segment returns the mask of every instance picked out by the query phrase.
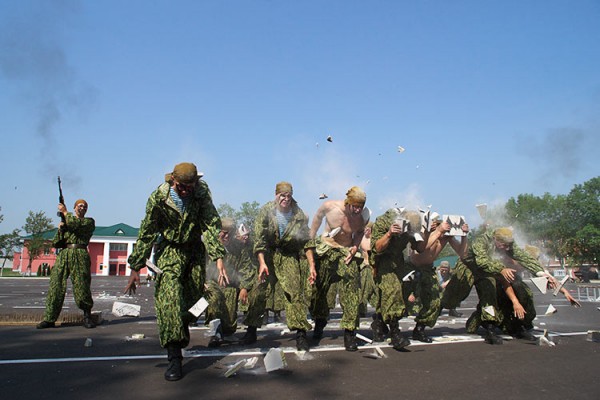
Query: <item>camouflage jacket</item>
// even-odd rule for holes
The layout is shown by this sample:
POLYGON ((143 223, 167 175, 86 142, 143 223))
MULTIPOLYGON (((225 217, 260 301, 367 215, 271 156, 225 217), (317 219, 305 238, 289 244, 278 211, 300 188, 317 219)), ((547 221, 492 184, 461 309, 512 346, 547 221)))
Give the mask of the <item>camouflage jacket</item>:
MULTIPOLYGON (((472 242, 468 249, 467 256, 462 260, 474 274, 499 274, 505 267, 500 258, 495 255, 495 246, 493 236, 493 231, 487 231, 472 242)), ((538 272, 543 271, 539 261, 520 248, 514 243, 512 252, 507 255, 518 263, 524 268, 535 275, 538 272)))
POLYGON ((66 218, 66 226, 63 230, 59 229, 53 239, 53 247, 58 248, 64 248, 68 244, 77 244, 88 245, 90 240, 93 235, 95 228, 95 221, 91 218, 78 218, 71 213, 67 213, 66 218))
POLYGON ((390 227, 394 222, 397 217, 397 212, 392 209, 386 211, 383 215, 377 217, 371 231, 371 247, 370 264, 375 267, 403 268, 404 264, 404 251, 410 242, 412 247, 416 249, 416 241, 413 235, 406 233, 399 235, 395 235, 391 237, 389 244, 383 251, 378 252, 375 244, 380 239, 388 232, 390 227))
POLYGON ((196 186, 185 212, 183 214, 178 210, 169 193, 170 185, 166 182, 162 184, 150 195, 146 207, 146 214, 141 224, 135 248, 128 261, 132 269, 139 271, 150 256, 154 245, 160 236, 159 249, 169 246, 185 249, 190 251, 204 253, 206 249, 211 260, 215 261, 225 256, 225 249, 218 239, 218 234, 221 228, 221 223, 219 215, 212 201, 210 190, 206 182, 200 180, 196 186))
POLYGON ((298 207, 296 202, 293 202, 292 209, 293 216, 288 224, 284 234, 280 237, 276 214, 276 202, 272 201, 267 203, 261 208, 255 221, 254 234, 254 253, 263 252, 272 254, 275 250, 288 254, 296 254, 300 255, 301 250, 315 246, 309 235, 308 218, 304 212, 298 207))
POLYGON ((226 247, 227 253, 224 259, 224 264, 231 284, 242 289, 250 290, 257 279, 258 267, 258 262, 253 252, 253 244, 249 243, 245 245, 234 237, 226 247))

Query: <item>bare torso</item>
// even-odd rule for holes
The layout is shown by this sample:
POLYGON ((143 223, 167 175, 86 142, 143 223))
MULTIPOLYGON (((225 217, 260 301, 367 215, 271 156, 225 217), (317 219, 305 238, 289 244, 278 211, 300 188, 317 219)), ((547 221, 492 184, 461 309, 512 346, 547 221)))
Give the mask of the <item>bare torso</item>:
POLYGON ((323 219, 325 220, 325 224, 323 232, 323 240, 333 245, 349 247, 356 243, 355 239, 359 242, 363 235, 364 229, 368 221, 365 221, 362 213, 354 214, 347 212, 346 207, 343 200, 332 200, 324 203, 319 209, 311 227, 311 235, 315 235, 323 219), (338 227, 340 231, 331 237, 328 234, 338 227), (360 234, 360 239, 355 236, 360 234), (315 226, 318 221, 319 226, 315 226))
POLYGON ((451 239, 451 237, 443 236, 438 239, 427 249, 420 253, 414 252, 411 255, 411 261, 414 265, 418 266, 422 266, 431 265, 437 258, 446 245, 451 239))

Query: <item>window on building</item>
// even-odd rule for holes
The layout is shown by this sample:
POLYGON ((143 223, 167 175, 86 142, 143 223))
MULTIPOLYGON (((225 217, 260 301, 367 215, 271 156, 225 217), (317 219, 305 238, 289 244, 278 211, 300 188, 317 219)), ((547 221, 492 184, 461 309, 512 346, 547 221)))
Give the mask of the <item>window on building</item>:
POLYGON ((127 244, 125 243, 111 243, 110 246, 110 251, 126 251, 127 249, 127 244))

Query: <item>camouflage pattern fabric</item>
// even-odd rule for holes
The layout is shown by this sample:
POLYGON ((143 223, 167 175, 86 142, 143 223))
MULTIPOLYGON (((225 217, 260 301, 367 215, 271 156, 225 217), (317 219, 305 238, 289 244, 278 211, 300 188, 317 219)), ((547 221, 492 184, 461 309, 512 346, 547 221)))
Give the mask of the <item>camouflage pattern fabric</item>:
MULTIPOLYGON (((55 264, 51 271, 44 320, 48 322, 55 322, 58 318, 62 309, 67 288, 67 282, 70 276, 72 284, 74 298, 77 307, 84 311, 90 311, 93 306, 93 301, 90 288, 91 284, 91 261, 87 249, 76 249, 64 248, 58 252, 55 264)), ((53 246, 60 248, 67 244, 73 244, 88 245, 95 229, 95 221, 91 218, 78 218, 71 213, 67 213, 66 220, 67 224, 63 231, 59 229, 53 240, 53 246)))
MULTIPOLYGON (((501 311, 498 306, 497 277, 505 267, 500 258, 496 256, 494 239, 493 238, 493 231, 487 231, 476 239, 469 247, 466 257, 462 260, 472 273, 479 300, 478 309, 480 313, 482 322, 491 322, 497 325, 501 322, 501 311)), ((544 270, 539 264, 538 260, 525 251, 521 249, 515 244, 513 244, 513 250, 508 256, 533 274, 544 270)))
POLYGON ((521 327, 527 330, 533 329, 533 321, 536 317, 536 312, 533 300, 533 293, 526 283, 518 276, 511 284, 512 287, 519 302, 524 308, 526 313, 523 320, 520 320, 514 316, 514 309, 512 303, 503 290, 500 295, 499 302, 499 306, 501 310, 502 318, 501 327, 504 332, 508 334, 514 334, 520 332, 521 327))
POLYGON ((472 289, 474 282, 473 274, 471 272, 463 262, 459 260, 454 268, 450 279, 442 294, 441 307, 445 309, 454 309, 459 307, 462 301, 464 301, 469 295, 472 289))
POLYGON ((276 202, 270 201, 261 208, 255 221, 254 234, 254 253, 264 252, 265 261, 269 269, 269 274, 274 276, 280 284, 283 291, 287 326, 291 330, 308 330, 312 327, 307 318, 307 305, 305 280, 308 275, 305 264, 301 263, 301 252, 313 245, 309 239, 308 217, 298 206, 296 202, 292 202, 292 217, 288 224, 284 233, 280 237, 276 216, 276 202))
MULTIPOLYGON (((258 310, 252 315, 262 315, 264 312, 265 294, 251 294, 255 290, 266 290, 265 285, 258 285, 258 263, 252 251, 254 246, 250 243, 245 245, 236 238, 231 238, 226 247, 226 255, 223 261, 229 278, 229 285, 224 288, 217 285, 212 289, 222 291, 226 306, 224 309, 214 308, 209 306, 209 314, 207 318, 213 319, 217 318, 221 319, 224 333, 235 332, 237 328, 237 317, 238 311, 248 312, 250 307, 258 307, 258 310), (238 300, 241 288, 248 290, 248 304, 243 304, 238 300), (227 312, 227 317, 222 316, 227 312), (223 323, 228 320, 231 323, 223 323)), ((207 273, 209 281, 217 282, 218 276, 216 265, 210 264, 207 273)), ((259 327, 262 325, 252 325, 259 327)))
POLYGON ((231 335, 237 330, 237 314, 235 314, 235 304, 233 307, 233 313, 231 313, 231 303, 236 304, 232 299, 238 300, 236 296, 237 288, 224 288, 219 286, 217 282, 211 280, 206 283, 205 288, 204 296, 208 303, 209 304, 206 311, 205 324, 206 324, 215 319, 219 319, 221 322, 221 327, 223 335, 231 335))
POLYGON ((266 280, 266 300, 265 309, 271 311, 281 311, 285 309, 285 299, 283 290, 275 275, 269 275, 266 280))
POLYGON ((360 293, 359 314, 362 316, 366 315, 368 304, 376 305, 378 301, 376 297, 375 284, 373 276, 373 270, 371 266, 363 263, 360 270, 360 293))
POLYGON ((182 215, 169 195, 169 183, 163 183, 150 195, 146 207, 146 214, 140 225, 139 235, 133 252, 128 259, 132 269, 138 271, 145 265, 145 261, 150 257, 153 246, 157 246, 155 256, 156 264, 164 272, 157 279, 155 290, 155 305, 161 346, 166 347, 169 343, 178 344, 184 347, 189 344, 189 331, 188 324, 196 318, 187 310, 202 296, 204 290, 206 253, 212 261, 225 257, 225 250, 218 240, 221 223, 219 215, 213 203, 210 191, 206 182, 199 180, 182 215))
POLYGON ((347 266, 343 261, 349 253, 349 248, 335 248, 326 244, 319 236, 316 240, 316 256, 319 260, 319 269, 317 272, 316 293, 311 312, 313 318, 328 319, 330 310, 327 297, 330 287, 332 283, 337 283, 339 298, 343 313, 340 323, 340 328, 354 331, 359 325, 360 319, 359 315, 360 293, 360 277, 359 266, 362 262, 362 258, 359 251, 347 266))
POLYGON ((376 312, 382 314, 384 322, 388 323, 392 320, 404 317, 406 307, 403 292, 402 279, 406 272, 405 267, 404 252, 410 242, 414 246, 417 246, 412 236, 407 233, 391 237, 388 247, 380 253, 376 248, 376 242, 386 234, 396 218, 397 214, 392 208, 377 218, 372 228, 371 239, 371 253, 370 261, 372 266, 376 269, 377 273, 374 280, 379 301, 376 307, 376 312))
POLYGON ((434 326, 441 312, 441 295, 439 283, 435 269, 432 264, 427 266, 419 266, 415 267, 420 271, 420 276, 418 282, 418 296, 420 301, 421 307, 415 318, 415 322, 430 327, 434 326))

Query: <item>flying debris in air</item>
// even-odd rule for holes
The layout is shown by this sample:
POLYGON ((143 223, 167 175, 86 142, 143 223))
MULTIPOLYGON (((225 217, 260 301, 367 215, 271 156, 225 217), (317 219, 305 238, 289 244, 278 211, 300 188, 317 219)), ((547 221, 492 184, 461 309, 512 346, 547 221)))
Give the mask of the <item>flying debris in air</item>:
POLYGON ((327 195, 323 193, 323 195, 322 193, 319 197, 319 199, 327 199, 328 197, 327 195))
POLYGON ((332 142, 333 140, 331 135, 328 135, 327 140, 328 142, 332 142))
POLYGON ((398 146, 397 150, 399 153, 403 153, 405 150, 406 149, 401 146, 398 146))

